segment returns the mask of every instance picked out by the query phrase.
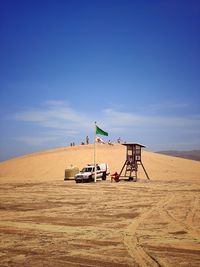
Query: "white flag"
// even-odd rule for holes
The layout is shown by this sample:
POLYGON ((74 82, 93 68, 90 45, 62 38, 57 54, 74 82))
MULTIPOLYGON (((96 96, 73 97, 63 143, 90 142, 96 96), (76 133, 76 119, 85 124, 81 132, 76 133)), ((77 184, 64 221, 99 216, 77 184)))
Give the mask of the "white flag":
POLYGON ((96 138, 96 142, 99 143, 105 143, 103 139, 97 136, 96 138))

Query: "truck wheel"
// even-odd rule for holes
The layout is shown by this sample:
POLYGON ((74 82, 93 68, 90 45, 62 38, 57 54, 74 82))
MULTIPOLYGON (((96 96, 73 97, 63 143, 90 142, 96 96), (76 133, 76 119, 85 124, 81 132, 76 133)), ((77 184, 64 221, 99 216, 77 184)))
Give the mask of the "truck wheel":
POLYGON ((106 180, 106 172, 103 172, 102 176, 102 180, 106 180))
POLYGON ((91 175, 88 179, 88 182, 93 182, 93 179, 91 175))

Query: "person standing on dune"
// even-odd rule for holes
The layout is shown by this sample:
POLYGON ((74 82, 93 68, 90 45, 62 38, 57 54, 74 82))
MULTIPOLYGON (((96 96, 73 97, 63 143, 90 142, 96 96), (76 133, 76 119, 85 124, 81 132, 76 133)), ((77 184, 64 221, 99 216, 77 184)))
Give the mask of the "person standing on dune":
POLYGON ((90 137, 86 136, 86 142, 87 146, 89 143, 89 138, 90 137))

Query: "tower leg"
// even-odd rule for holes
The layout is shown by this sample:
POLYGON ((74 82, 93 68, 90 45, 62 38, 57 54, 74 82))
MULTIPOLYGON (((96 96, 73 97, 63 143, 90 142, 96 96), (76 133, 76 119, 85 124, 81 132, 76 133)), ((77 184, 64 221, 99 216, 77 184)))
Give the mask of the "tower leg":
POLYGON ((126 160, 120 172, 119 177, 120 177, 127 162, 126 160))
POLYGON ((150 179, 146 171, 142 162, 141 163, 141 164, 145 173, 146 177, 150 180, 150 179))

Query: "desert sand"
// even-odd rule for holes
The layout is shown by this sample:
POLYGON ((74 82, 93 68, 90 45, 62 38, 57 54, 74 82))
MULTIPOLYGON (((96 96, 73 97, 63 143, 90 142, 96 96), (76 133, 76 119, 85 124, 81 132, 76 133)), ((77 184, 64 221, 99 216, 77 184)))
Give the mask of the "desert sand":
MULTIPOLYGON (((0 164, 0 266, 118 266, 200 266, 200 162, 162 155, 146 151, 142 152, 142 161, 150 177, 149 182, 140 166, 138 175, 138 182, 129 182, 123 181, 110 183, 110 176, 104 182, 77 184, 73 181, 64 181, 64 172, 65 168, 72 165, 82 168, 85 164, 93 162, 93 145, 80 146, 60 148, 32 154, 2 162, 0 164)), ((97 145, 97 162, 108 162, 111 172, 120 171, 125 159, 125 146, 114 144, 116 145, 97 145)))

